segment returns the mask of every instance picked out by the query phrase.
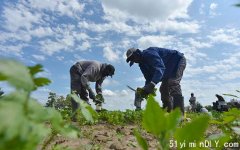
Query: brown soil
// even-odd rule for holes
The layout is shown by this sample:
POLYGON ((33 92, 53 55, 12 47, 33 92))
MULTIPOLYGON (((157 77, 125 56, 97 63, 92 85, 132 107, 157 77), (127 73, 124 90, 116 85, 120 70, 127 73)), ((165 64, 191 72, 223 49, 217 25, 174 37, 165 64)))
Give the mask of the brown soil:
MULTIPOLYGON (((62 136, 59 135, 55 136, 47 146, 45 149, 50 150, 57 146, 58 147, 60 147, 60 149, 64 148, 76 150, 141 150, 141 149, 138 144, 134 135, 133 131, 139 127, 136 125, 124 125, 126 126, 115 125, 115 126, 107 124, 98 124, 96 125, 88 125, 82 126, 80 127, 81 131, 81 135, 78 139, 74 139, 66 138, 62 136)), ((147 132, 143 132, 143 136, 149 143, 149 149, 157 149, 157 142, 151 135, 146 133, 147 132)))

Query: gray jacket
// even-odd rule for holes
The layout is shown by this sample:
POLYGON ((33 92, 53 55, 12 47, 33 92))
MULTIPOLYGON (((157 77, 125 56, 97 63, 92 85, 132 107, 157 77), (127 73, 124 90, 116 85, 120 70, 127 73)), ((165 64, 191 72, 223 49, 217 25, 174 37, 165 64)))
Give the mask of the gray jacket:
POLYGON ((103 77, 103 71, 105 68, 107 64, 103 64, 97 61, 80 61, 75 64, 76 68, 77 66, 78 71, 81 76, 81 82, 83 87, 87 89, 90 89, 90 83, 88 82, 96 82, 95 87, 96 91, 98 94, 102 93, 102 87, 103 80, 107 77, 103 77))

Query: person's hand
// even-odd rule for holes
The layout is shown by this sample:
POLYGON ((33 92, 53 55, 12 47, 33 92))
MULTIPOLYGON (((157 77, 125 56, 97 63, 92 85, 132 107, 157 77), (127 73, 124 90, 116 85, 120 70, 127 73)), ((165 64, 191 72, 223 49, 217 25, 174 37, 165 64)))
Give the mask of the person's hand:
POLYGON ((147 95, 151 93, 154 93, 155 84, 152 82, 151 82, 147 84, 143 87, 143 89, 147 95))
POLYGON ((145 98, 149 95, 145 92, 144 88, 142 88, 138 87, 137 90, 137 94, 141 96, 143 98, 145 98))
POLYGON ((97 94, 96 97, 96 103, 104 103, 104 98, 102 94, 97 94))
POLYGON ((91 88, 88 90, 89 94, 89 98, 95 101, 96 97, 95 98, 95 93, 93 92, 91 88))

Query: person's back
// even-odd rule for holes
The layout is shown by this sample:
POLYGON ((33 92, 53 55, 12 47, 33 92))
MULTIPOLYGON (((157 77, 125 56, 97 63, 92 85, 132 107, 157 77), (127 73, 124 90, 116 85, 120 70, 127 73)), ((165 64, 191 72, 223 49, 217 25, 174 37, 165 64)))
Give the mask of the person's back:
POLYGON ((102 76, 102 72, 101 70, 104 64, 101 63, 97 61, 80 61, 75 64, 75 65, 80 71, 83 76, 87 76, 88 80, 88 81, 95 82, 101 78, 102 76))
POLYGON ((163 48, 153 47, 149 47, 149 48, 145 50, 144 49, 142 53, 143 55, 143 59, 147 60, 146 61, 146 63, 150 59, 154 61, 155 58, 154 55, 157 56, 155 55, 161 56, 159 57, 163 60, 157 60, 159 61, 163 61, 160 63, 163 63, 165 69, 163 78, 170 78, 175 77, 179 61, 180 61, 183 56, 183 54, 175 50, 172 50, 163 48))

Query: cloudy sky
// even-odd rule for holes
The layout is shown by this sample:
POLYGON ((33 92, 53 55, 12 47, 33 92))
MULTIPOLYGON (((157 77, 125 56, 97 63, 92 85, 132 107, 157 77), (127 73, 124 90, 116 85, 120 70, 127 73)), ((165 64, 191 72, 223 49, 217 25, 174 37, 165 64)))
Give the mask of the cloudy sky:
MULTIPOLYGON (((83 60, 96 60, 107 63, 113 64, 116 68, 116 75, 112 78, 108 78, 103 85, 106 102, 103 107, 111 110, 120 109, 134 109, 133 105, 134 93, 126 88, 126 84, 135 88, 144 84, 144 80, 137 64, 130 68, 125 61, 125 52, 128 48, 135 47, 143 50, 151 46, 161 47, 179 50, 184 53, 187 59, 187 65, 182 82, 182 88, 185 99, 185 103, 188 104, 190 93, 194 92, 198 101, 204 105, 210 104, 216 100, 214 94, 230 93, 235 94, 235 90, 240 88, 240 23, 239 19, 240 9, 232 5, 240 1, 234 0, 173 0, 170 2, 167 0, 10 0, 0 0, 0 57, 5 58, 14 58, 28 65, 33 65, 39 63, 44 65, 45 72, 40 75, 50 78, 53 81, 51 85, 40 89, 32 95, 41 102, 45 104, 49 91, 55 92, 59 95, 66 95, 69 91, 69 69, 76 61, 83 60)), ((11 89, 4 83, 0 83, 0 87, 7 92, 11 89)), ((156 98, 160 103, 160 95, 156 98)))

